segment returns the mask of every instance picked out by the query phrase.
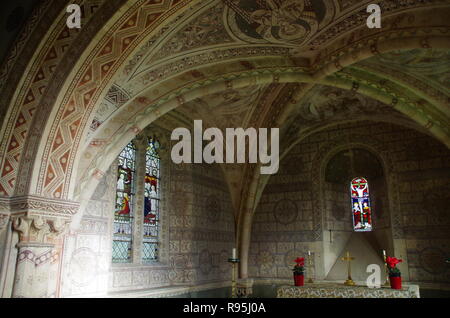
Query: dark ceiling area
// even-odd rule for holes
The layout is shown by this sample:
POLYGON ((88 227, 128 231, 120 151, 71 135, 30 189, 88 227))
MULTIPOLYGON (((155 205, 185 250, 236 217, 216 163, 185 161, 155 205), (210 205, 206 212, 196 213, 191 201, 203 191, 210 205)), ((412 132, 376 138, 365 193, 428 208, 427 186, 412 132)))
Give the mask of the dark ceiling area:
POLYGON ((327 182, 330 182, 338 184, 344 184, 355 177, 364 177, 373 180, 383 175, 383 168, 380 162, 373 154, 366 150, 362 149, 348 149, 340 152, 331 158, 327 165, 325 178, 327 182))
POLYGON ((10 0, 6 1, 2 1, 2 7, 0 11, 0 61, 2 63, 8 51, 25 24, 35 7, 40 4, 44 0, 15 0, 13 1, 10 0))

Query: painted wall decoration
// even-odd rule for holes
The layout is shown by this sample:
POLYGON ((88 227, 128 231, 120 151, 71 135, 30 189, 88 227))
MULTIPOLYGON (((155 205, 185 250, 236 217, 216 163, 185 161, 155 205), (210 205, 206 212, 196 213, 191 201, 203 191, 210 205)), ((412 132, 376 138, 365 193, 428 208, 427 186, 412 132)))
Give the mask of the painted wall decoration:
POLYGON ((277 223, 286 225, 292 223, 296 221, 298 216, 298 210, 297 206, 294 201, 288 199, 284 199, 277 202, 275 206, 273 211, 274 217, 277 223))
MULTIPOLYGON (((352 95, 364 86, 373 87, 373 98, 393 96, 392 105, 373 105, 361 98, 344 95, 338 105, 332 93, 321 103, 300 103, 301 94, 289 95, 305 112, 298 123, 310 122, 308 134, 319 125, 333 121, 350 119, 349 114, 365 115, 373 120, 392 115, 387 109, 409 109, 406 113, 418 122, 417 127, 443 139, 448 133, 448 118, 426 101, 440 101, 442 110, 447 105, 448 67, 448 52, 431 52, 423 49, 436 45, 435 37, 444 38, 448 10, 438 1, 383 2, 389 9, 387 33, 364 33, 364 2, 353 0, 288 0, 164 1, 138 1, 126 6, 119 0, 83 0, 83 24, 93 26, 72 32, 53 19, 54 8, 39 9, 33 17, 37 22, 26 28, 0 73, 0 86, 4 97, 0 108, 5 116, 0 153, 0 196, 6 198, 34 193, 45 199, 77 200, 87 194, 90 180, 98 180, 105 172, 103 153, 115 158, 116 152, 109 147, 122 138, 121 129, 129 129, 121 123, 137 123, 126 116, 144 109, 144 104, 174 97, 181 107, 186 89, 205 86, 212 81, 226 85, 227 90, 216 110, 225 125, 275 122, 283 107, 274 87, 281 87, 291 72, 296 73, 301 69, 312 74, 326 64, 334 84, 344 79, 353 83, 347 94, 352 95), (164 58, 164 64, 158 58, 147 75, 132 77, 131 73, 139 74, 139 60, 147 61, 145 51, 164 58), (392 48, 389 43, 421 48, 414 52, 400 51, 385 55, 377 52, 392 48), (368 51, 357 52, 363 46, 377 56, 371 61, 359 61, 368 51), (391 41, 404 37, 405 24, 411 24, 411 37, 397 43, 391 41), (229 74, 245 79, 249 88, 233 87, 237 82, 229 74), (434 12, 433 19, 424 19, 430 4, 434 12), (402 91, 392 84, 402 76, 402 91), (140 91, 153 85, 147 96, 141 96, 140 91), (273 75, 273 82, 267 91, 267 79, 273 75), (292 54, 294 47, 306 55, 292 54), (200 7, 211 9, 195 15, 200 7), (264 82, 257 81, 264 72, 264 82), (341 65, 345 61, 358 64, 341 65)), ((208 249, 214 257, 232 241, 233 225, 223 233, 216 231, 222 227, 230 205, 222 197, 222 188, 212 191, 209 182, 195 193, 186 191, 176 200, 183 210, 170 212, 174 215, 171 241, 174 253, 197 253, 203 248, 191 242, 218 240, 208 249), (203 197, 218 196, 222 213, 220 222, 208 222, 203 197)), ((424 237, 424 227, 434 236, 447 233, 447 215, 436 197, 421 198, 425 190, 416 187, 424 170, 430 180, 444 179, 438 169, 448 168, 446 156, 440 154, 418 161, 412 160, 396 147, 392 147, 394 157, 399 163, 394 167, 402 179, 402 201, 392 200, 410 208, 400 210, 393 221, 396 232, 402 220, 407 235, 424 237), (429 218, 428 211, 441 213, 429 218), (408 213, 421 216, 408 217, 408 213)), ((294 184, 284 184, 283 188, 293 188, 299 197, 290 197, 294 191, 271 193, 270 205, 264 212, 272 224, 265 224, 262 218, 256 226, 266 230, 255 235, 266 240, 307 241, 319 228, 312 216, 317 200, 299 185, 308 184, 309 158, 304 157, 304 169, 298 173, 294 184), (273 205, 281 199, 289 197, 298 206, 298 224, 285 226, 273 221, 273 205), (272 232, 272 226, 282 228, 286 233, 272 232)), ((90 207, 85 213, 94 219, 106 211, 110 222, 84 222, 82 226, 112 227, 117 241, 133 231, 117 221, 135 217, 156 224, 155 202, 142 200, 143 211, 133 211, 133 168, 113 165, 119 177, 112 177, 111 208, 90 207)), ((167 282, 168 272, 122 273, 117 272, 116 286, 133 288, 144 282, 167 282)), ((150 174, 146 183, 142 174, 138 179, 158 195, 160 182, 150 174)), ((337 129, 326 136, 322 135, 305 147, 314 152, 315 142, 324 138, 341 138, 337 129)), ((391 133, 387 131, 382 140, 387 144, 398 137, 411 132, 391 133)), ((108 245, 92 239, 96 255, 108 245)), ((195 269, 176 273, 177 277, 193 278, 195 269)), ((370 178, 373 199, 377 199, 375 181, 370 178)), ((237 192, 247 195, 245 183, 237 192)), ((411 256, 417 247, 409 240, 411 256)), ((367 127, 355 127, 358 133, 364 133, 367 127)), ((197 96, 195 101, 208 100, 207 96, 197 96)), ((317 83, 323 83, 324 78, 313 76, 317 83)), ((127 242, 124 250, 128 256, 130 250, 127 242)), ((280 246, 279 256, 288 248, 280 246)), ((130 126, 134 134, 140 126, 130 126)), ((100 185, 98 194, 101 198, 104 192, 100 185)), ((77 243, 89 241, 76 237, 77 243)), ((369 140, 377 129, 369 131, 369 140)), ((155 104, 154 114, 161 114, 155 104)), ((239 217, 243 211, 234 211, 239 217)), ((74 269, 80 275, 84 270, 74 269)), ((375 219, 378 230, 381 224, 375 219)))
POLYGON ((442 274, 448 271, 449 268, 445 261, 448 257, 445 252, 441 249, 437 247, 428 247, 419 252, 419 261, 423 269, 427 272, 435 275, 442 274))
POLYGON ((213 266, 212 261, 212 256, 208 249, 203 249, 199 254, 199 269, 200 273, 204 275, 208 275, 211 271, 213 266))
POLYGON ((211 195, 206 198, 206 207, 208 215, 208 220, 212 223, 216 223, 220 220, 221 214, 221 209, 220 202, 219 198, 215 195, 211 195))

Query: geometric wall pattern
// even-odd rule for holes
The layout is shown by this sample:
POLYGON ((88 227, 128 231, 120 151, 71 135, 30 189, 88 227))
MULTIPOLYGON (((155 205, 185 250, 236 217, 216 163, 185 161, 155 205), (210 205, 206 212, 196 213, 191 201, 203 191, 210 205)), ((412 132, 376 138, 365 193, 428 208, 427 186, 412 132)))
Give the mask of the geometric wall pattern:
POLYGON ((66 276, 72 283, 66 295, 103 290, 123 291, 135 286, 162 286, 211 281, 228 273, 221 263, 234 238, 242 256, 241 273, 246 278, 249 227, 254 224, 253 243, 255 247, 250 256, 251 273, 260 277, 285 277, 291 256, 313 249, 324 237, 325 230, 332 225, 342 230, 346 227, 344 189, 334 184, 324 184, 318 168, 330 152, 352 139, 379 154, 388 173, 378 176, 373 185, 374 220, 393 235, 394 244, 400 244, 409 261, 411 279, 448 280, 439 258, 448 253, 446 237, 448 218, 444 212, 449 192, 447 188, 448 150, 431 137, 450 146, 450 114, 448 110, 448 74, 450 70, 448 33, 450 8, 447 1, 379 1, 383 11, 383 30, 367 30, 366 24, 368 0, 292 1, 207 0, 203 1, 175 0, 76 0, 82 9, 82 29, 67 29, 65 3, 48 0, 36 9, 12 48, 0 72, 1 107, 0 192, 2 220, 8 219, 10 211, 31 214, 13 219, 17 232, 42 226, 49 230, 43 240, 57 242, 56 251, 73 277, 66 276), (164 198, 170 217, 170 252, 164 268, 142 268, 136 271, 114 268, 112 281, 104 280, 109 269, 104 253, 111 224, 106 198, 113 179, 107 169, 123 146, 155 120, 160 120, 161 125, 191 127, 192 120, 202 118, 208 126, 281 127, 281 156, 287 155, 278 175, 270 177, 259 175, 257 165, 229 165, 213 171, 210 166, 170 166, 170 197, 164 198), (86 287, 94 277, 77 278, 86 268, 96 268, 93 275, 103 280, 95 287, 86 287), (77 231, 64 232, 65 225, 79 225, 77 231), (60 216, 67 222, 72 216, 76 223, 60 225, 60 216), (98 183, 97 190, 88 207, 86 203, 98 183), (65 236, 68 242, 63 251, 60 243, 65 236), (73 216, 79 202, 82 212, 73 216))
MULTIPOLYGON (((188 2, 153 0, 149 1, 138 1, 133 5, 126 6, 122 16, 112 24, 108 34, 104 36, 99 35, 91 52, 80 64, 72 82, 66 84, 67 92, 61 99, 60 108, 48 122, 48 132, 45 136, 42 165, 38 171, 36 188, 31 191, 50 197, 67 198, 74 161, 82 137, 89 132, 89 127, 98 127, 102 121, 91 116, 93 110, 100 105, 99 98, 110 89, 113 79, 117 74, 128 58, 134 59, 133 51, 152 34, 152 40, 146 43, 148 52, 152 52, 152 43, 167 48, 158 37, 163 35, 169 41, 172 30, 158 29, 158 25, 176 19, 194 28, 188 18, 193 14, 183 12, 188 6, 188 2)), ((283 48, 289 48, 289 55, 299 58, 298 65, 308 64, 300 51, 293 48, 300 44, 317 54, 327 41, 364 24, 364 17, 360 15, 364 6, 359 3, 340 1, 309 3, 295 2, 297 16, 288 15, 288 8, 282 5, 270 8, 261 3, 254 7, 246 6, 247 1, 220 1, 223 11, 217 10, 218 3, 210 1, 202 8, 217 8, 210 17, 224 15, 224 19, 203 19, 209 16, 202 16, 194 26, 202 29, 197 37, 190 32, 190 40, 182 50, 200 49, 203 53, 225 43, 240 46, 251 44, 258 45, 257 54, 262 54, 261 45, 277 45, 281 49, 274 55, 287 55, 283 48), (278 29, 274 26, 264 29, 262 21, 257 19, 260 12, 271 14, 287 23, 289 27, 278 29), (347 17, 334 26, 332 16, 347 17), (295 29, 298 37, 291 37, 289 32, 295 29), (248 31, 250 25, 255 28, 255 32, 248 31)), ((31 171, 30 162, 36 151, 35 143, 28 145, 24 143, 27 136, 41 135, 37 130, 29 134, 37 105, 44 113, 53 106, 54 101, 46 101, 49 80, 65 67, 59 65, 68 51, 73 52, 72 44, 80 31, 66 29, 63 15, 48 36, 48 44, 36 57, 35 63, 31 67, 30 74, 16 99, 6 132, 9 137, 3 143, 0 149, 4 156, 0 172, 2 177, 0 194, 12 196, 20 168, 25 176, 31 171), (25 150, 27 154, 23 165, 19 164, 25 150)), ((99 0, 81 1, 83 8, 83 23, 87 25, 103 3, 99 0)), ((389 17, 405 8, 387 0, 381 7, 389 9, 389 17)), ((25 192, 31 182, 25 178, 19 178, 18 193, 25 192)), ((408 8, 421 10, 426 7, 420 2, 408 2, 408 8)), ((139 67, 146 58, 139 53, 140 59, 135 65, 139 67)), ((242 60, 242 66, 252 68, 252 64, 242 60)), ((438 7, 443 5, 438 1, 432 1, 432 5, 438 7)), ((35 120, 36 130, 41 124, 40 120, 35 120)), ((328 55, 320 60, 327 61, 332 56, 328 55)), ((169 49, 168 54, 172 54, 180 49, 176 47, 174 52, 169 49)), ((97 23, 107 17, 100 15, 97 23)), ((120 6, 120 1, 115 1, 113 5, 120 6)), ((72 66, 68 62, 66 70, 72 66)), ((191 58, 190 53, 185 57, 191 58)), ((410 18, 414 19, 412 12, 410 18)))
MULTIPOLYGON (((374 203, 374 232, 392 227, 391 215, 396 214, 400 217, 400 224, 395 225, 403 230, 403 234, 393 238, 403 240, 407 254, 401 256, 408 262, 409 280, 414 281, 437 283, 450 283, 450 271, 445 261, 446 255, 450 254, 448 232, 450 228, 450 216, 443 207, 449 205, 448 186, 450 179, 450 152, 446 147, 427 136, 410 129, 391 124, 363 122, 343 125, 314 134, 297 144, 281 162, 279 174, 271 177, 265 189, 255 213, 250 250, 249 267, 250 277, 267 278, 290 278, 292 273, 283 260, 293 251, 299 256, 306 256, 308 250, 315 251, 315 260, 321 257, 320 250, 315 250, 314 222, 319 222, 326 233, 322 240, 328 240, 328 229, 332 229, 333 240, 339 241, 339 233, 352 230, 352 216, 347 182, 341 185, 321 180, 323 193, 317 196, 312 193, 318 189, 313 186, 314 168, 313 160, 317 157, 317 152, 328 143, 340 139, 348 133, 350 137, 342 144, 351 144, 357 140, 359 147, 364 146, 364 139, 370 148, 370 140, 384 141, 383 153, 373 153, 377 156, 388 156, 392 162, 385 171, 390 178, 385 179, 386 185, 394 174, 397 182, 388 186, 389 192, 385 193, 386 186, 375 181, 371 186, 371 199, 374 203), (316 219, 317 207, 320 201, 325 201, 324 209, 325 215, 323 219, 316 219), (301 162, 296 171, 290 168, 290 162, 296 163, 301 162), (424 151, 411 151, 412 142, 418 148, 424 151), (356 133, 363 138, 356 139, 352 135, 356 133), (389 202, 397 198, 399 202, 389 202)), ((389 249, 388 241, 380 248, 389 249)), ((373 167, 368 166, 366 172, 370 174, 373 167)), ((359 173, 365 169, 361 165, 359 173)), ((343 247, 335 246, 336 250, 343 247)))
MULTIPOLYGON (((65 20, 60 19, 59 24, 60 28, 55 28, 49 37, 53 42, 49 45, 43 48, 31 70, 26 71, 29 75, 15 100, 14 111, 14 115, 9 117, 8 131, 12 132, 9 140, 3 139, 0 152, 5 154, 1 170, 1 174, 0 195, 5 196, 12 195, 16 181, 18 168, 25 142, 32 124, 33 117, 36 112, 47 87, 54 76, 58 65, 61 61, 68 50, 79 34, 78 29, 68 29, 65 25, 65 20)), ((89 22, 103 1, 99 0, 89 0, 81 5, 84 13, 82 23, 85 24, 89 22)))
MULTIPOLYGON (((163 209, 160 222, 166 222, 168 230, 161 230, 161 240, 171 242, 167 245, 161 244, 159 252, 169 255, 152 263, 133 262, 133 264, 112 264, 111 259, 112 246, 111 240, 114 211, 113 207, 116 183, 116 175, 113 169, 109 169, 97 187, 81 222, 80 228, 66 239, 64 254, 63 275, 65 282, 61 296, 66 297, 124 292, 133 292, 137 290, 185 285, 207 284, 226 285, 231 273, 227 260, 234 245, 234 224, 228 191, 219 167, 210 165, 182 166, 175 165, 163 156, 162 162, 161 205, 163 209)), ((132 245, 134 249, 139 248, 137 243, 132 245)))

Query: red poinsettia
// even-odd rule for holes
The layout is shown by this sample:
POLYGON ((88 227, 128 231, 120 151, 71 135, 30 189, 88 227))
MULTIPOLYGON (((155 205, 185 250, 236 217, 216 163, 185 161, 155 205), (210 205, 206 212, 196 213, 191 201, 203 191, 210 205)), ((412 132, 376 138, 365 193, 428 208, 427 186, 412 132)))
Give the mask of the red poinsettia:
POLYGON ((388 267, 389 272, 389 276, 393 277, 395 276, 399 276, 401 275, 400 270, 395 266, 398 264, 403 261, 400 259, 398 259, 394 257, 391 257, 387 256, 386 259, 386 263, 388 267))
POLYGON ((298 266, 304 266, 304 257, 301 258, 299 257, 295 259, 294 262, 297 263, 298 266))
POLYGON ((293 272, 298 275, 302 275, 304 272, 304 258, 297 257, 294 261, 296 264, 293 269, 293 272))
POLYGON ((389 255, 386 259, 386 262, 390 268, 393 268, 399 263, 403 261, 400 259, 398 259, 394 257, 389 257, 389 255))

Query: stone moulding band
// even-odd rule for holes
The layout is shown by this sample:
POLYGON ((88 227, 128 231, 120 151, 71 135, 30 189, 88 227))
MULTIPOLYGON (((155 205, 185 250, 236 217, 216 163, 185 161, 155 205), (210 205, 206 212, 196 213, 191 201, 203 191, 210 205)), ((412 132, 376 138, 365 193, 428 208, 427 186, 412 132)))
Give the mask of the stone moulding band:
POLYGON ((76 214, 78 211, 80 204, 77 202, 62 200, 58 200, 35 196, 20 196, 22 197, 4 198, 0 199, 0 213, 15 215, 22 214, 47 216, 64 217, 69 218, 76 214))
POLYGON ((29 242, 20 242, 16 244, 16 247, 19 248, 35 247, 42 248, 46 247, 49 248, 53 248, 55 245, 51 243, 30 242, 29 242))

